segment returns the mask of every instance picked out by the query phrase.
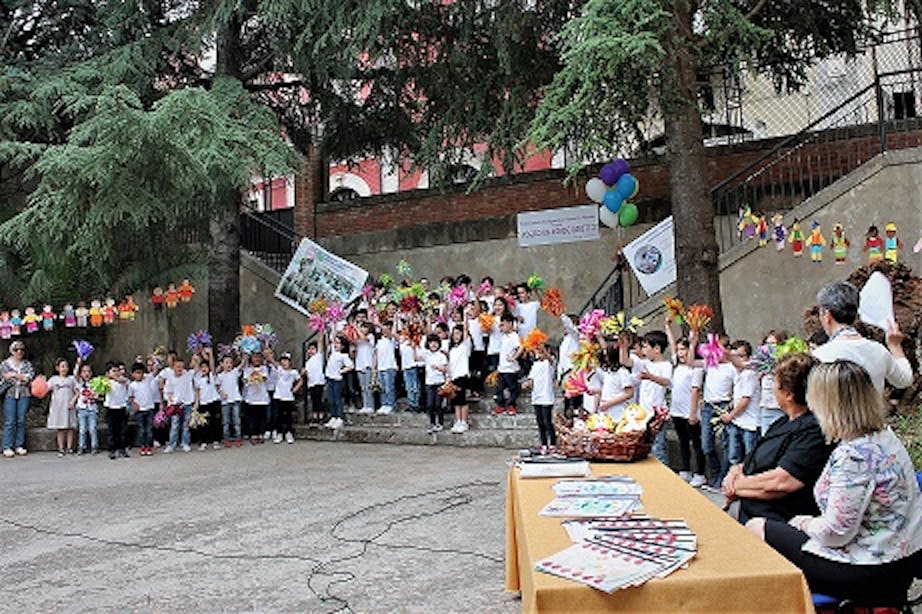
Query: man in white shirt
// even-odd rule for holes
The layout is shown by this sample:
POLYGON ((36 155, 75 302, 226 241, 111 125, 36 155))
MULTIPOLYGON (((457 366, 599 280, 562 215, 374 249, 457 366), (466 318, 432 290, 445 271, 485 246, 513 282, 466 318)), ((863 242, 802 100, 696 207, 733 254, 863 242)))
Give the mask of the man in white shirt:
POLYGON ((904 353, 901 344, 904 336, 896 323, 892 322, 886 334, 887 348, 875 341, 863 337, 853 328, 858 314, 860 295, 858 290, 853 284, 846 282, 834 282, 821 289, 817 295, 820 322, 830 341, 814 350, 813 355, 822 362, 833 362, 837 360, 847 360, 858 364, 867 371, 873 384, 878 391, 883 393, 885 381, 895 388, 905 388, 912 384, 913 376, 909 362, 904 353))

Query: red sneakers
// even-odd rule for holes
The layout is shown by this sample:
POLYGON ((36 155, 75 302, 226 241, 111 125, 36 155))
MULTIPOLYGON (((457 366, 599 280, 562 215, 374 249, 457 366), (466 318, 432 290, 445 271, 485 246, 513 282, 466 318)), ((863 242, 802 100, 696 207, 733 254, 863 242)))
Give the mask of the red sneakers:
POLYGON ((506 413, 509 415, 516 415, 517 411, 515 407, 516 406, 510 406, 506 409, 506 413))
POLYGON ((506 410, 501 406, 497 405, 495 409, 493 411, 493 415, 496 416, 502 415, 506 410))
POLYGON ((223 444, 225 448, 231 448, 232 444, 230 440, 224 440, 223 444))

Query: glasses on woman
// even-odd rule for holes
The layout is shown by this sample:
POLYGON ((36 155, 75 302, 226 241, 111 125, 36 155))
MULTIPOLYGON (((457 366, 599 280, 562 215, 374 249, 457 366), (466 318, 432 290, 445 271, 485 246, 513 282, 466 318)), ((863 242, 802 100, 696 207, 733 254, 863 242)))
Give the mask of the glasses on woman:
POLYGON ((15 352, 23 352, 24 350, 24 348, 20 347, 19 347, 12 348, 12 351, 15 352))

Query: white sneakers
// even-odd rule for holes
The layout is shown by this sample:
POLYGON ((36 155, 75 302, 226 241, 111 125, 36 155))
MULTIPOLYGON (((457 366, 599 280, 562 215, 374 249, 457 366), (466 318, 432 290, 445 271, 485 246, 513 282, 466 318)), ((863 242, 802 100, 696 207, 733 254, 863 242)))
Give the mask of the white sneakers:
POLYGON ((324 425, 325 428, 338 429, 342 428, 344 426, 344 422, 342 418, 337 418, 333 417, 326 423, 324 425))
POLYGON ((689 481, 689 485, 697 488, 706 485, 707 481, 704 475, 698 474, 694 474, 689 481))
POLYGON ((680 471, 678 474, 681 479, 686 482, 690 482, 692 478, 692 474, 688 471, 680 471))
POLYGON ((10 449, 4 449, 3 452, 3 456, 9 458, 11 458, 15 456, 14 450, 10 449))
POLYGON ((461 420, 456 420, 452 428, 451 427, 451 432, 456 434, 460 434, 464 433, 469 430, 468 422, 461 420))
POLYGON ((285 438, 286 443, 291 444, 293 444, 295 440, 294 439, 293 433, 289 431, 289 432, 286 433, 285 438))
POLYGON ((163 453, 168 454, 172 453, 174 452, 174 448, 171 446, 167 445, 163 450, 163 453))
POLYGON ((19 456, 24 456, 28 454, 27 450, 21 446, 15 449, 15 454, 19 456))
POLYGON ((204 451, 208 449, 208 447, 207 443, 204 443, 204 442, 200 444, 199 449, 202 451, 204 451))
POLYGON ((271 440, 273 436, 272 432, 268 431, 266 431, 263 436, 263 441, 267 441, 271 440))
POLYGON ((273 442, 274 444, 278 444, 282 443, 283 439, 283 435, 278 433, 275 433, 273 437, 273 442))
POLYGON ((379 415, 388 415, 392 413, 393 411, 393 407, 388 405, 383 405, 377 410, 376 414, 379 415))
POLYGON ((183 444, 181 447, 184 452, 187 453, 191 452, 191 447, 187 444, 183 444))
POLYGON ((362 409, 358 410, 358 412, 356 413, 363 414, 374 414, 375 412, 374 408, 368 407, 363 407, 362 409))

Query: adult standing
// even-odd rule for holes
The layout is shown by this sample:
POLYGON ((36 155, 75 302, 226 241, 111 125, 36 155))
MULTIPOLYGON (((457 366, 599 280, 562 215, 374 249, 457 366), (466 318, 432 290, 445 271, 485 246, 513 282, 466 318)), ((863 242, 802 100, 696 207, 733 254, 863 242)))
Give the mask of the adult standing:
POLYGON ((0 381, 5 389, 3 396, 4 423, 3 434, 3 455, 8 458, 17 455, 23 456, 28 453, 24 446, 26 417, 31 395, 30 384, 35 375, 34 369, 31 363, 25 359, 25 346, 23 342, 16 340, 10 346, 10 356, 0 364, 0 381))
POLYGON ((906 388, 912 384, 913 378, 911 367, 902 349, 901 342, 904 336, 895 322, 891 323, 886 335, 886 347, 875 341, 863 337, 853 328, 858 315, 860 295, 857 288, 849 282, 833 282, 821 289, 817 295, 820 322, 829 338, 828 342, 815 349, 813 355, 823 363, 846 360, 856 363, 865 369, 878 392, 883 393, 885 382, 896 388, 906 388))

